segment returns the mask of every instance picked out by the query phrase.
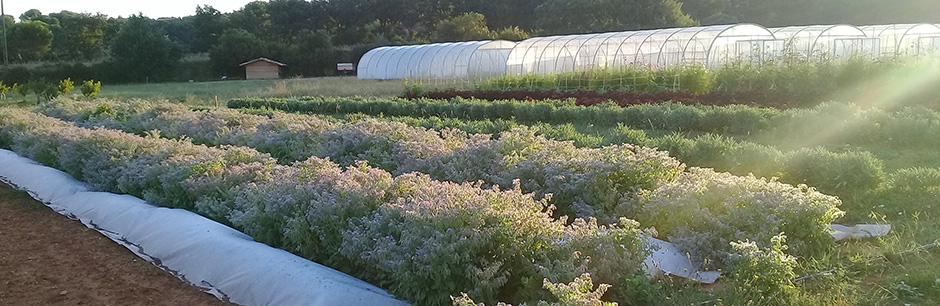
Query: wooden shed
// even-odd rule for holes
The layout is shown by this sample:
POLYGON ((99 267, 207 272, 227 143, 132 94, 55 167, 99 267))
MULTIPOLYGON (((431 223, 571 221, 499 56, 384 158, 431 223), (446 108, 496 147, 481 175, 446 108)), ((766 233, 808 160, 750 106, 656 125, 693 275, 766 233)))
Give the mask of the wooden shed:
POLYGON ((285 64, 263 57, 240 64, 239 67, 245 67, 246 78, 247 80, 270 79, 276 79, 280 78, 282 69, 287 65, 285 64))

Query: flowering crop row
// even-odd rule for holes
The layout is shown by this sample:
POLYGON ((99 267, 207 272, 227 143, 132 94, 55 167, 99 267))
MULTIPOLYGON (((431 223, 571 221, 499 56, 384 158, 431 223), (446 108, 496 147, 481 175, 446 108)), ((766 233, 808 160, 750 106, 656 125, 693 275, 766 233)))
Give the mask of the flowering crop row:
POLYGON ((67 172, 101 190, 133 194, 161 205, 187 208, 235 226, 257 239, 318 261, 389 289, 392 293, 416 303, 434 305, 449 304, 449 296, 465 292, 476 300, 494 302, 498 296, 514 303, 548 298, 541 281, 544 277, 554 282, 568 281, 585 272, 606 283, 625 288, 625 276, 637 275, 647 250, 637 223, 623 218, 617 225, 600 226, 593 220, 576 219, 568 225, 565 218, 554 219, 544 203, 516 190, 482 189, 479 185, 437 182, 422 174, 393 175, 361 164, 344 169, 325 159, 313 158, 288 166, 275 164, 269 156, 250 149, 235 147, 212 148, 182 141, 143 137, 107 129, 86 129, 44 116, 5 109, 0 110, 0 145, 67 172))
POLYGON ((579 123, 612 126, 623 124, 634 128, 675 131, 693 131, 719 133, 746 134, 772 127, 771 120, 777 117, 782 111, 771 108, 760 108, 742 105, 717 106, 697 105, 687 105, 675 103, 648 104, 620 107, 610 103, 593 106, 576 105, 573 100, 549 100, 541 101, 507 100, 493 101, 458 98, 446 100, 421 99, 411 100, 396 98, 382 99, 315 97, 307 97, 295 100, 279 99, 260 99, 254 98, 234 99, 228 102, 229 108, 268 108, 289 112, 327 114, 351 114, 358 113, 372 115, 426 117, 433 116, 474 120, 489 119, 510 119, 522 122, 579 123))
MULTIPOLYGON (((532 193, 539 198, 550 198, 547 203, 557 205, 559 214, 598 218, 604 223, 617 222, 620 217, 642 217, 647 196, 675 182, 685 168, 680 162, 659 151, 630 145, 615 145, 598 148, 579 148, 568 142, 555 141, 536 135, 533 129, 516 129, 501 133, 497 141, 481 135, 470 136, 452 131, 438 132, 408 126, 401 123, 366 120, 348 124, 333 123, 312 117, 274 113, 272 118, 242 114, 229 110, 192 111, 182 107, 169 105, 149 106, 133 103, 116 105, 60 101, 40 107, 43 112, 72 120, 88 126, 104 125, 123 128, 135 133, 159 128, 163 135, 183 135, 212 145, 233 144, 231 139, 243 139, 248 145, 272 152, 291 152, 302 158, 312 155, 338 161, 345 166, 353 165, 359 160, 365 160, 396 175, 414 172, 426 173, 433 179, 456 182, 482 182, 488 186, 500 186, 505 189, 515 188, 517 182, 523 192, 532 193), (250 139, 292 139, 282 143, 268 142, 265 147, 250 139), (302 155, 295 151, 310 147, 302 155)), ((725 236, 713 236, 707 242, 683 237, 698 237, 692 232, 672 231, 681 224, 669 225, 653 224, 671 239, 685 241, 690 247, 703 243, 718 247, 717 253, 726 252, 725 236)), ((740 228, 740 232, 754 238, 756 229, 768 240, 770 236, 778 233, 761 228, 740 228)), ((761 188, 783 184, 759 180, 752 177, 747 180, 764 182, 761 188)), ((715 208, 715 213, 733 215, 733 210, 715 208)), ((798 194, 819 195, 814 191, 804 190, 798 194)), ((826 225, 828 219, 810 218, 826 225)), ((770 205, 785 203, 785 199, 779 199, 770 205)), ((807 236, 791 232, 790 237, 807 236)), ((810 240, 819 241, 821 236, 813 236, 810 240)), ((650 206, 666 210, 664 206, 650 206)), ((763 212, 775 216, 777 212, 763 212)))
POLYGON ((606 222, 616 222, 620 217, 613 212, 619 203, 630 202, 640 190, 651 190, 674 179, 686 166, 661 151, 630 145, 613 145, 601 148, 579 148, 570 143, 551 140, 534 134, 534 130, 522 128, 502 133, 495 140, 486 135, 469 135, 455 130, 433 131, 396 122, 365 120, 353 123, 334 123, 313 117, 278 113, 271 117, 242 114, 233 110, 192 111, 184 107, 167 104, 99 104, 71 101, 60 101, 42 106, 39 110, 54 117, 63 118, 87 127, 102 126, 139 134, 157 134, 176 139, 185 137, 202 144, 248 146, 273 155, 287 162, 300 161, 312 156, 327 158, 343 166, 350 166, 361 160, 397 175, 412 172, 425 173, 438 180, 462 183, 481 181, 488 186, 497 185, 505 189, 513 187, 514 181, 519 180, 523 191, 534 193, 540 198, 551 196, 550 203, 556 205, 562 214, 598 218, 606 222))
POLYGON ((917 146, 929 148, 940 146, 940 113, 921 107, 907 107, 895 109, 884 109, 848 103, 823 103, 812 108, 782 110, 741 105, 716 106, 679 104, 670 102, 652 105, 645 104, 626 107, 604 104, 589 107, 576 105, 571 100, 555 100, 537 101, 509 100, 493 101, 457 98, 446 100, 419 99, 409 100, 395 98, 387 99, 309 97, 294 100, 245 98, 232 100, 227 104, 233 108, 266 108, 291 112, 325 114, 360 114, 380 116, 429 117, 453 118, 468 120, 511 120, 524 123, 585 124, 614 127, 620 124, 636 129, 682 132, 703 132, 727 135, 756 135, 784 143, 798 143, 806 139, 818 137, 821 131, 826 131, 828 143, 866 145, 917 146))

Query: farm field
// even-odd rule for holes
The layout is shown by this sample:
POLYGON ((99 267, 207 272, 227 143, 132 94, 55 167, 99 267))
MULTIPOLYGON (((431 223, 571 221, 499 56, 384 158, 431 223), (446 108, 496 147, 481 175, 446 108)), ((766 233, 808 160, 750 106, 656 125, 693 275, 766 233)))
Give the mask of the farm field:
POLYGON ((354 77, 327 77, 325 78, 289 79, 277 80, 233 80, 209 82, 177 83, 133 84, 105 85, 102 89, 100 97, 128 99, 136 98, 151 99, 155 98, 201 105, 207 105, 214 104, 216 95, 222 104, 232 98, 245 97, 284 97, 317 95, 332 96, 350 96, 355 95, 385 97, 395 96, 401 94, 403 81, 397 80, 382 81, 378 80, 360 80, 354 77))
POLYGON ((4 184, 0 184, 0 246, 0 271, 4 276, 0 283, 0 305, 79 305, 83 304, 118 305, 144 304, 149 305, 231 305, 180 281, 152 264, 141 259, 130 251, 77 221, 67 219, 34 200, 27 193, 14 190, 4 184))
MULTIPOLYGON (((569 267, 537 265, 558 283, 572 281, 577 271, 593 271, 594 282, 614 284, 604 299, 654 305, 724 304, 840 304, 844 305, 931 304, 940 298, 935 241, 940 233, 934 212, 940 195, 940 158, 933 153, 938 113, 919 109, 891 111, 862 108, 834 102, 807 109, 777 110, 738 106, 705 107, 676 104, 646 105, 624 108, 575 106, 559 101, 535 117, 513 116, 530 112, 523 100, 490 113, 473 107, 500 107, 501 103, 467 100, 410 102, 384 98, 303 98, 299 99, 235 100, 228 105, 261 107, 238 110, 166 102, 113 100, 77 101, 62 99, 35 107, 19 104, 2 113, 5 144, 95 181, 100 188, 140 194, 157 204, 192 209, 245 231, 257 239, 358 276, 418 304, 441 304, 446 296, 429 297, 424 294, 447 291, 456 296, 471 286, 488 285, 493 295, 468 292, 476 301, 527 300, 518 294, 546 294, 540 290, 506 285, 519 281, 509 271, 527 270, 524 265, 484 273, 510 273, 505 280, 494 283, 455 274, 434 276, 460 280, 422 292, 402 283, 422 280, 414 261, 388 267, 363 254, 392 260, 409 249, 440 252, 440 241, 475 236, 463 231, 434 238, 438 241, 385 242, 381 245, 361 244, 361 236, 410 238, 467 226, 459 211, 487 208, 459 200, 494 185, 505 191, 481 195, 492 199, 513 199, 499 209, 482 214, 522 222, 546 222, 553 219, 538 207, 555 206, 552 216, 594 217, 599 224, 530 224, 576 240, 627 241, 654 226, 659 237, 678 243, 706 267, 728 271, 717 285, 704 288, 672 278, 649 285, 629 270, 641 255, 629 247, 617 251, 620 268, 612 274, 601 269, 611 262, 565 261, 558 255, 573 250, 607 259, 610 253, 563 245, 523 232, 501 242, 488 234, 476 237, 499 249, 512 242, 547 243, 549 247, 523 250, 569 267), (154 171, 153 176, 180 166, 190 170, 188 181, 202 181, 172 193, 147 181, 138 186, 116 186, 88 171, 109 167, 72 160, 62 161, 45 146, 93 149, 98 138, 154 144, 140 155, 152 150, 183 153, 196 160, 154 171), (370 206, 332 206, 329 211, 347 218, 350 236, 334 234, 344 225, 295 216, 314 207, 296 206, 289 201, 336 192, 327 185, 364 200, 370 206), (890 236, 859 241, 832 243, 819 225, 828 223, 887 223, 893 226, 890 236), (419 191, 448 199, 439 206, 423 206, 412 191, 390 197, 418 206, 399 206, 374 193, 389 187, 360 185, 369 180, 418 188, 448 182, 483 184, 446 185, 453 191, 419 191), (747 177, 748 173, 790 184, 807 184, 839 200, 814 191, 747 177), (759 249, 731 248, 733 240, 755 240, 759 249), (331 244, 343 254, 321 254, 309 248, 331 244), (788 250, 772 247, 778 233, 785 233, 788 250), (600 111, 617 112, 614 120, 594 120, 600 111), (419 227, 422 234, 393 227, 401 222, 419 227), (711 222, 694 222, 676 211, 687 211, 711 222), (131 134, 109 133, 81 129, 100 126, 131 134), (734 176, 688 168, 684 165, 731 172, 734 176), (215 186, 234 189, 201 198, 215 186), (770 228, 748 223, 766 218, 773 220, 770 228), (209 146, 217 160, 198 146, 189 148, 187 142, 209 146), (283 113, 277 105, 287 105, 304 114, 283 113), (259 199, 279 199, 288 200, 273 207, 259 199), (85 135, 63 143, 56 135, 85 135), (461 209, 447 208, 446 201, 459 201, 461 209), (44 127, 12 123, 27 119, 44 127), (277 182, 299 182, 296 187, 277 186, 277 182), (617 219, 624 216, 639 220, 639 225, 617 219), (608 230, 595 226, 620 223, 608 230), (619 238, 604 235, 615 228, 619 238), (308 238, 316 232, 325 241, 308 238), (827 137, 810 137, 829 130, 827 137), (362 214, 377 209, 373 218, 362 214), (402 220, 400 213, 417 215, 402 220), (410 172, 429 174, 412 178, 410 172), (740 273, 757 277, 741 279, 740 273)), ((427 267, 459 267, 465 265, 428 257, 427 267)), ((139 170, 149 162, 114 152, 139 170)), ((504 253, 468 260, 513 260, 504 253)), ((457 244, 467 254, 478 254, 480 246, 457 244)), ((483 226, 484 233, 501 233, 500 225, 483 226)))

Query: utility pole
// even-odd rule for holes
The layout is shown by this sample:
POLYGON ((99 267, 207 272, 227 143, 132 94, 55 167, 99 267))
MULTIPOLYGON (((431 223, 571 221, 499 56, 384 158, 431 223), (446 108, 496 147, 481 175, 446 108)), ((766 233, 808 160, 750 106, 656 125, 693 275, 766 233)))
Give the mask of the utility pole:
POLYGON ((3 33, 2 37, 3 47, 3 52, 4 66, 8 65, 8 57, 7 34, 7 29, 5 15, 6 17, 3 2, 3 0, 0 0, 0 18, 2 18, 2 29, 3 33))

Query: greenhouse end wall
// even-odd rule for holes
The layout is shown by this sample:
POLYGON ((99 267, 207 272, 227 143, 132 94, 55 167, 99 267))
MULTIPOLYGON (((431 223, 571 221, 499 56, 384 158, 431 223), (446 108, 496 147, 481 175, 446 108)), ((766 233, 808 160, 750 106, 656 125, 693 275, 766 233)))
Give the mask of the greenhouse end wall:
POLYGON ((515 43, 507 41, 474 41, 470 42, 444 43, 388 47, 381 47, 368 51, 360 60, 357 75, 359 79, 429 79, 483 77, 489 77, 501 75, 505 73, 506 58, 515 43))

